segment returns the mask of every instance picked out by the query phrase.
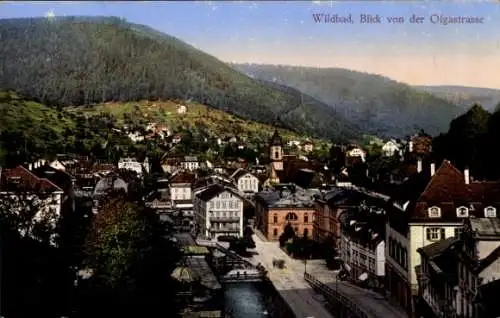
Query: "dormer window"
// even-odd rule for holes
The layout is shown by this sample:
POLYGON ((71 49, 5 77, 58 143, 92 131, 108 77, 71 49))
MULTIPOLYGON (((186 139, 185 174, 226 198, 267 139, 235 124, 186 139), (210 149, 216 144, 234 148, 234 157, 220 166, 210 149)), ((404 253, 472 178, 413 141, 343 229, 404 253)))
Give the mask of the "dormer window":
POLYGON ((428 213, 430 218, 437 218, 441 217, 441 209, 439 207, 433 206, 428 209, 428 213))
POLYGON ((463 218, 468 217, 469 213, 469 209, 467 207, 463 206, 460 207, 456 209, 457 215, 457 217, 463 218))
POLYGON ((496 208, 491 206, 489 206, 484 209, 485 215, 485 217, 490 218, 495 218, 496 216, 496 208))

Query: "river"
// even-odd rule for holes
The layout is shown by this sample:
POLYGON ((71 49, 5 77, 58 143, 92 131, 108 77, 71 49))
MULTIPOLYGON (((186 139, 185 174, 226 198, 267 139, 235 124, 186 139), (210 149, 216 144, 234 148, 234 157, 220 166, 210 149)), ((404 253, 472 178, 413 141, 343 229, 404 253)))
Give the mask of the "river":
POLYGON ((224 298, 225 312, 229 314, 231 318, 289 318, 295 316, 269 281, 255 283, 235 283, 224 285, 224 298))

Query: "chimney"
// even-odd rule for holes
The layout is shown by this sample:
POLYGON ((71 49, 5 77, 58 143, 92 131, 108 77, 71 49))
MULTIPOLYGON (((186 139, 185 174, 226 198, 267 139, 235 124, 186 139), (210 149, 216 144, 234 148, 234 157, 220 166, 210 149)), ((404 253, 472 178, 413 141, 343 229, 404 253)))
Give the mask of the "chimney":
POLYGON ((464 171, 464 179, 466 185, 467 183, 467 186, 470 182, 469 170, 467 167, 464 171))
POLYGON ((435 163, 431 163, 430 168, 430 172, 431 178, 435 173, 435 163))
POLYGON ((418 159, 417 164, 417 171, 419 174, 422 170, 422 160, 420 159, 418 159))
POLYGON ((413 141, 409 141, 409 146, 408 144, 409 147, 408 148, 409 152, 413 152, 413 141))

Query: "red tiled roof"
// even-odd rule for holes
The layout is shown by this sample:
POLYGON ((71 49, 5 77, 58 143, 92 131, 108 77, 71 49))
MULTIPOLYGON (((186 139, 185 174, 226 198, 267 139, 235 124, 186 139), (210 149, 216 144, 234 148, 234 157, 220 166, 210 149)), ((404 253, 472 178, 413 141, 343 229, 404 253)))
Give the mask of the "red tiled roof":
POLYGON ((47 179, 38 177, 30 171, 22 166, 17 167, 12 169, 7 169, 2 172, 0 183, 0 191, 11 191, 34 192, 54 192, 58 191, 63 192, 63 190, 59 187, 47 179))
POLYGON ((462 205, 469 207, 471 205, 482 213, 483 208, 490 205, 500 208, 500 182, 470 182, 470 184, 466 184, 464 174, 449 162, 446 159, 436 171, 434 175, 427 183, 424 190, 420 194, 413 207, 410 217, 414 219, 427 219, 427 208, 435 205, 441 208, 441 219, 450 220, 458 219, 456 213, 456 208, 462 205))

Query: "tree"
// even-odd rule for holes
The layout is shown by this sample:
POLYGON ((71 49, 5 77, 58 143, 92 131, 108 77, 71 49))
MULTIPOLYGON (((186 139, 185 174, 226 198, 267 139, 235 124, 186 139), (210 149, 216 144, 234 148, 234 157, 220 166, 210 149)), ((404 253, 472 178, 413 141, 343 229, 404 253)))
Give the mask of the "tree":
POLYGON ((109 194, 100 212, 94 219, 91 230, 86 242, 86 257, 84 264, 93 274, 90 283, 84 291, 84 304, 80 309, 85 308, 85 314, 92 315, 106 313, 122 314, 139 313, 152 313, 158 311, 168 299, 172 299, 175 290, 168 275, 174 268, 179 258, 179 251, 173 246, 171 242, 164 239, 165 233, 157 216, 153 211, 142 208, 128 200, 122 192, 109 194))
POLYGON ((44 317, 59 316, 64 315, 65 293, 68 284, 68 269, 65 265, 61 251, 57 246, 59 235, 58 231, 59 217, 53 207, 54 201, 50 194, 44 194, 13 193, 3 196, 0 200, 0 235, 2 254, 2 264, 2 315, 9 317, 21 317, 40 316, 44 317))
POLYGON ((280 246, 284 246, 288 240, 295 238, 296 234, 294 229, 293 228, 289 222, 285 227, 283 232, 279 239, 280 246))

